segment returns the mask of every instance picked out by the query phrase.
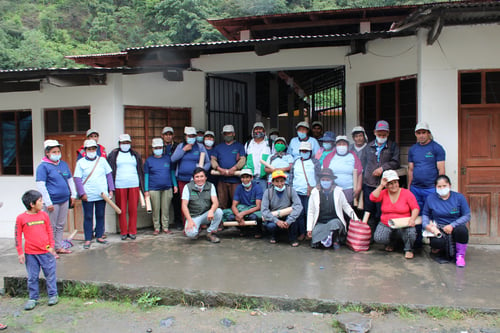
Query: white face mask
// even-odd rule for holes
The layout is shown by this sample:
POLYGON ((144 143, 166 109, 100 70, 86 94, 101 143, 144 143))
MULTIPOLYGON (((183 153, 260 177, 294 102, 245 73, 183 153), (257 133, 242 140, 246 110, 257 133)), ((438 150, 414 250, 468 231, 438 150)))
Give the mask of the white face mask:
POLYGON ((443 197, 447 196, 450 192, 450 188, 448 187, 444 187, 446 188, 436 188, 436 192, 442 197, 443 197))
POLYGON ((204 142, 205 145, 209 147, 212 147, 214 145, 214 141, 212 140, 205 139, 204 142))
POLYGON ((382 144, 383 144, 387 141, 387 137, 383 138, 377 136, 376 139, 377 143, 382 144))
POLYGON ((90 151, 86 153, 86 155, 89 159, 93 159, 96 158, 97 154, 97 152, 95 151, 90 151))
POLYGON ((130 144, 120 144, 120 149, 124 152, 128 152, 130 150, 131 146, 130 144))
POLYGON ((157 149, 153 149, 153 152, 155 156, 161 156, 163 153, 163 149, 161 148, 157 149))
POLYGON ((336 146, 336 152, 340 155, 345 155, 347 153, 348 147, 346 146, 336 146))
POLYGON ((49 159, 54 162, 58 162, 61 158, 61 155, 59 154, 50 154, 50 155, 49 159))

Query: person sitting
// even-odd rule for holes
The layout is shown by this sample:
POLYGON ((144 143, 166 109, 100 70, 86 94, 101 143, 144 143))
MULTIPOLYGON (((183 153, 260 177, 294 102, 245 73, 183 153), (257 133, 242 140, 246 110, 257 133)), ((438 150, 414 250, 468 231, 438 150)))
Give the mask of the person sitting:
POLYGON ((441 234, 441 238, 435 237, 430 237, 430 245, 433 253, 442 253, 446 259, 455 257, 457 267, 465 267, 465 257, 469 236, 466 223, 470 221, 471 216, 470 209, 465 197, 460 193, 450 190, 451 182, 448 176, 444 175, 439 175, 435 182, 436 193, 428 196, 422 212, 422 225, 424 229, 434 234, 441 234), (432 220, 434 224, 429 223, 432 220))
POLYGON ((277 170, 272 173, 272 186, 264 192, 262 199, 262 208, 261 206, 262 217, 265 228, 271 235, 270 243, 275 244, 277 241, 277 234, 279 229, 288 230, 290 243, 292 247, 296 247, 300 244, 297 240, 298 227, 296 221, 300 214, 303 208, 300 200, 295 190, 289 186, 285 184, 287 176, 282 170, 277 170), (291 207, 292 211, 286 218, 280 214, 280 210, 282 210, 291 207), (277 211, 277 216, 273 215, 272 211, 277 211))
POLYGON ((213 243, 219 243, 220 239, 215 234, 222 219, 223 211, 218 207, 219 203, 214 185, 207 181, 206 169, 200 167, 196 167, 193 173, 193 179, 184 187, 181 199, 182 201, 181 206, 182 212, 186 218, 185 231, 186 236, 192 239, 197 239, 201 225, 208 224, 207 233, 207 239, 213 243))
POLYGON ((340 243, 345 241, 347 234, 347 225, 344 216, 344 211, 352 220, 359 220, 352 208, 349 204, 341 188, 335 185, 334 181, 336 177, 331 169, 324 168, 320 171, 319 176, 321 189, 315 188, 312 191, 309 200, 307 215, 307 238, 312 238, 311 245, 314 248, 319 248, 320 244, 327 248, 333 246, 334 251, 340 248, 340 243))
MULTIPOLYGON (((245 226, 245 220, 254 220, 258 221, 258 225, 261 226, 260 222, 262 217, 261 212, 261 204, 263 192, 261 187, 253 184, 253 172, 249 169, 243 169, 240 173, 241 182, 237 187, 232 202, 231 208, 223 210, 223 221, 231 221, 236 220, 240 226, 245 226)), ((262 235, 259 227, 255 237, 259 239, 262 235)), ((243 230, 240 236, 244 235, 243 230)))
POLYGON ((419 213, 419 207, 415 197, 410 191, 399 186, 399 177, 395 170, 386 170, 382 175, 381 184, 369 195, 372 202, 381 203, 381 217, 375 231, 374 238, 375 242, 385 244, 385 250, 391 253, 394 249, 394 236, 403 240, 404 245, 405 259, 411 259, 414 257, 413 248, 416 236, 415 222, 419 213), (408 226, 397 229, 392 229, 389 225, 389 220, 397 218, 409 218, 408 226))

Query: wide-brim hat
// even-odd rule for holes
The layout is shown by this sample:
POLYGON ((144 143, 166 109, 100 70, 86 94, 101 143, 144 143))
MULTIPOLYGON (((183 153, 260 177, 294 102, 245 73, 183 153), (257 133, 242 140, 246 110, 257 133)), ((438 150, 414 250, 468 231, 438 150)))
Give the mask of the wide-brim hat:
POLYGON ((338 177, 334 175, 333 171, 329 168, 324 168, 319 172, 318 177, 320 178, 324 177, 328 177, 332 179, 333 180, 337 178, 338 177))

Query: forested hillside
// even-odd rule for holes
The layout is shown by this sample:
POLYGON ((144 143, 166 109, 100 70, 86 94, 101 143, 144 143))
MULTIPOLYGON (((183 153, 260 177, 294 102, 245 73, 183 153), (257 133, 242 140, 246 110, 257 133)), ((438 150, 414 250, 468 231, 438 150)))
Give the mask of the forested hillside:
POLYGON ((64 59, 65 55, 117 52, 127 47, 174 43, 181 43, 220 40, 224 37, 205 20, 208 18, 221 18, 329 9, 413 4, 438 1, 420 0, 256 0, 73 0, 0 0, 0 69, 64 67, 75 67, 74 62, 64 59))

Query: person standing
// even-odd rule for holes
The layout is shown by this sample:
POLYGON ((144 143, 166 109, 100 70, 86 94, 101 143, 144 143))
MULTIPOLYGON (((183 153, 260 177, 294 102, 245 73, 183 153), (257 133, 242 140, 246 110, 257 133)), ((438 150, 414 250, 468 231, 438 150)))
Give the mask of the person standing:
MULTIPOLYGON (((104 146, 103 146, 99 144, 98 143, 99 139, 99 133, 94 129, 91 129, 87 130, 86 135, 87 139, 89 139, 93 140, 98 144, 97 151, 97 156, 99 156, 105 158, 107 157, 107 153, 104 146)), ((77 152, 77 160, 78 160, 85 156, 85 148, 83 144, 77 152)))
POLYGON ((336 139, 334 133, 330 131, 328 131, 318 140, 322 143, 320 149, 316 152, 315 158, 319 161, 322 168, 328 167, 332 158, 334 157, 335 153, 335 141, 336 139))
POLYGON ((235 140, 235 134, 233 125, 224 125, 223 130, 224 142, 215 146, 215 152, 211 158, 212 168, 220 172, 217 186, 217 190, 220 208, 224 210, 231 207, 231 203, 233 199, 236 188, 240 182, 240 178, 234 175, 236 171, 240 170, 246 163, 245 149, 243 145, 235 140))
MULTIPOLYGON (((420 207, 423 208, 425 204, 426 198, 435 193, 435 181, 439 175, 445 175, 445 151, 441 145, 434 141, 428 124, 424 122, 419 122, 415 128, 415 135, 417 139, 417 143, 410 148, 408 155, 408 188, 415 196, 420 207)), ((417 237, 415 244, 416 248, 422 248, 422 225, 416 225, 417 237)))
POLYGON ((312 137, 319 141, 323 136, 324 135, 323 130, 323 123, 320 121, 313 121, 311 125, 311 129, 312 137))
POLYGON ((267 181, 266 177, 265 166, 260 162, 261 160, 266 161, 269 155, 271 155, 271 148, 269 144, 269 140, 266 139, 266 134, 264 126, 262 122, 257 122, 253 124, 252 133, 252 139, 245 144, 245 150, 247 157, 246 164, 243 168, 252 170, 254 176, 253 180, 255 184, 260 186, 264 191, 267 187, 267 181))
MULTIPOLYGON (((352 138, 354 142, 349 146, 349 151, 354 151, 360 160, 361 161, 363 161, 363 157, 366 152, 366 148, 368 143, 368 138, 364 129, 362 126, 357 126, 353 128, 351 132, 352 138)), ((365 167, 363 164, 363 168, 365 167)))
POLYGON ((154 229, 153 235, 158 235, 161 228, 164 233, 168 234, 172 233, 169 228, 170 207, 173 194, 177 192, 177 183, 175 177, 175 172, 171 165, 170 154, 163 154, 163 140, 160 138, 153 138, 152 145, 153 155, 149 156, 146 160, 144 167, 145 198, 150 198, 152 207, 152 217, 154 229))
POLYGON ((62 145, 56 140, 44 140, 45 155, 36 170, 36 181, 38 190, 42 193, 44 204, 44 210, 48 213, 51 223, 55 245, 55 251, 59 254, 68 254, 73 252, 62 247, 63 234, 65 226, 67 222, 68 208, 73 206, 76 196, 76 190, 74 180, 68 165, 65 161, 61 160, 61 149, 62 145))
POLYGON ((95 230, 96 242, 106 245, 107 241, 104 239, 105 219, 105 209, 106 203, 100 195, 103 193, 112 199, 115 188, 112 174, 112 170, 106 159, 97 155, 98 144, 93 140, 89 139, 84 141, 85 153, 83 158, 77 161, 75 169, 75 182, 78 194, 82 201, 82 205, 84 216, 84 236, 85 238, 84 249, 89 249, 91 244, 93 229, 93 218, 95 210, 96 223, 95 230))
MULTIPOLYGON (((175 150, 178 144, 174 140, 174 132, 173 127, 167 126, 162 129, 161 136, 164 142, 163 146, 164 154, 168 154, 171 157, 175 150)), ((174 222, 177 230, 182 230, 183 228, 182 215, 181 210, 181 206, 180 191, 177 191, 177 193, 173 193, 172 203, 174 214, 174 222)), ((177 166, 176 163, 172 163, 171 166, 175 172, 177 166)))
MULTIPOLYGON (((206 131, 205 131, 203 144, 208 154, 210 162, 212 158, 216 152, 215 147, 216 147, 215 142, 215 133, 212 131, 208 130, 206 131)), ((210 170, 207 174, 207 179, 210 183, 214 184, 217 188, 219 178, 220 177, 216 175, 212 175, 210 170)))
POLYGON ((376 138, 367 145, 365 154, 362 157, 361 163, 364 168, 363 177, 363 184, 362 188, 364 197, 364 211, 370 213, 370 218, 368 222, 372 230, 372 236, 378 223, 376 222, 380 220, 380 204, 376 204, 370 200, 370 194, 379 186, 383 172, 387 170, 397 170, 400 166, 400 153, 399 146, 394 142, 388 139, 390 132, 388 121, 383 120, 379 120, 376 124, 374 132, 376 138))
POLYGON ((119 147, 115 149, 109 154, 108 159, 110 165, 112 169, 114 183, 116 190, 116 203, 123 213, 119 215, 120 232, 122 240, 130 239, 135 240, 137 232, 137 212, 139 197, 139 191, 144 190, 144 180, 143 165, 141 157, 139 153, 132 149, 130 134, 121 134, 119 137, 119 147), (127 224, 127 206, 129 219, 127 224))
POLYGON ((297 136, 291 139, 287 152, 292 155, 294 159, 300 158, 300 151, 299 147, 302 142, 310 142, 312 149, 312 156, 315 156, 320 147, 318 141, 314 138, 309 136, 309 123, 305 121, 301 121, 296 126, 297 136))
POLYGON ((265 172, 268 173, 268 187, 271 186, 272 180, 272 172, 277 170, 281 170, 288 176, 293 163, 293 157, 286 152, 287 144, 287 140, 283 137, 278 137, 274 142, 274 149, 275 153, 268 157, 266 162, 272 166, 273 168, 265 167, 265 172))

